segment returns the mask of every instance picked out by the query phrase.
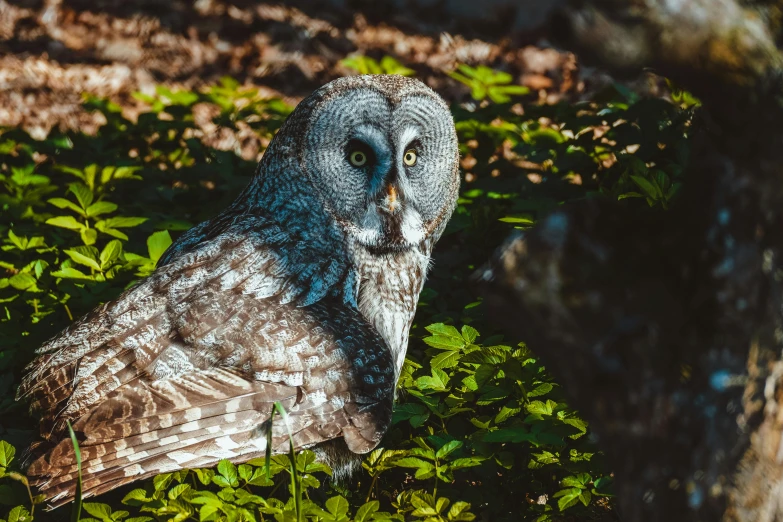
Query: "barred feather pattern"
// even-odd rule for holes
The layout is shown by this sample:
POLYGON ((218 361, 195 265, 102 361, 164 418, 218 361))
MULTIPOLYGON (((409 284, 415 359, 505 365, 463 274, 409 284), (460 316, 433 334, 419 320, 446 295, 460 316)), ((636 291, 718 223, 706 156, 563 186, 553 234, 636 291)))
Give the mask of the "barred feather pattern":
MULTIPOLYGON (((251 184, 228 210, 183 234, 164 254, 154 274, 77 321, 39 349, 16 395, 31 399, 31 411, 41 416, 41 455, 29 466, 28 475, 53 508, 73 499, 78 469, 65 421, 70 421, 80 442, 84 497, 97 495, 141 478, 175 470, 211 466, 225 458, 237 463, 265 455, 269 429, 274 453, 287 451, 287 428, 291 428, 296 448, 313 448, 334 465, 350 468, 355 456, 375 449, 390 425, 396 381, 403 363, 410 329, 432 250, 455 205, 458 186, 456 139, 448 112, 448 125, 440 124, 447 139, 441 154, 451 159, 441 167, 447 180, 439 194, 424 196, 438 208, 427 209, 408 187, 408 213, 380 225, 380 234, 368 245, 366 232, 355 233, 369 221, 350 221, 331 185, 303 165, 311 153, 308 132, 317 132, 320 140, 344 129, 311 128, 312 113, 356 94, 371 101, 380 93, 386 100, 376 108, 391 122, 398 118, 387 112, 409 96, 427 97, 426 110, 448 111, 437 95, 415 80, 381 76, 340 79, 324 87, 300 104, 271 143, 251 184), (275 401, 287 410, 289 427, 269 420, 275 401), (401 246, 407 232, 417 242, 401 246), (403 220, 412 215, 419 232, 403 220)), ((375 213, 382 195, 372 183, 356 188, 367 193, 354 201, 375 213)), ((389 172, 380 174, 383 183, 399 183, 389 172)))

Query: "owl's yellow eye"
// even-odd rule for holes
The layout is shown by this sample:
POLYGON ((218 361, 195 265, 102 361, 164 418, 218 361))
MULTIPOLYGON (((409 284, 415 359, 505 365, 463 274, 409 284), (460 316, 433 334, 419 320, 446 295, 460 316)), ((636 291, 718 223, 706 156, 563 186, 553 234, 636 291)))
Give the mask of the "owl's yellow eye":
POLYGON ((367 162, 367 154, 361 151, 354 151, 350 153, 349 159, 352 165, 359 167, 364 166, 367 162))
POLYGON ((417 155, 415 150, 413 149, 408 149, 410 150, 406 151, 403 157, 403 160, 406 166, 413 166, 416 164, 417 160, 417 155))

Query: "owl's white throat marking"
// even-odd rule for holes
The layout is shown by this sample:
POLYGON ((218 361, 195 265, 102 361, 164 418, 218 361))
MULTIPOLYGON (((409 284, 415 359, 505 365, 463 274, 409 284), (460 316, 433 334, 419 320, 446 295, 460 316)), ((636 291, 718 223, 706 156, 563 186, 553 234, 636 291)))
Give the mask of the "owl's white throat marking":
POLYGON ((368 205, 360 224, 354 232, 359 243, 368 248, 379 251, 403 251, 416 247, 426 236, 426 231, 420 214, 412 207, 403 203, 398 205, 396 212, 392 214, 380 208, 375 204, 368 205))

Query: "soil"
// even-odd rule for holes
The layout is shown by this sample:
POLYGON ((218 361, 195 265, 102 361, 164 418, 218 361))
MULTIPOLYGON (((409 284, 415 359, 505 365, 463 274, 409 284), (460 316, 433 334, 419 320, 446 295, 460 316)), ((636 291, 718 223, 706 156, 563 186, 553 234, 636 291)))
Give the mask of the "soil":
MULTIPOLYGON (((20 126, 40 140, 53 128, 95 132, 102 121, 101 115, 89 113, 81 105, 83 92, 110 98, 131 115, 138 112, 140 103, 130 95, 137 90, 151 95, 158 84, 194 90, 228 75, 271 96, 280 96, 293 104, 327 81, 354 72, 339 63, 350 54, 363 54, 377 58, 389 54, 416 71, 416 75, 452 102, 469 99, 466 88, 444 75, 461 63, 472 65, 483 64, 512 73, 518 83, 530 87, 544 102, 583 95, 587 86, 573 55, 547 46, 540 28, 510 34, 502 15, 473 27, 468 21, 449 20, 435 7, 401 10, 369 3, 351 9, 316 1, 299 1, 280 4, 216 0, 0 0, 0 126, 20 126)), ((590 81, 601 83, 601 76, 593 74, 590 81)))

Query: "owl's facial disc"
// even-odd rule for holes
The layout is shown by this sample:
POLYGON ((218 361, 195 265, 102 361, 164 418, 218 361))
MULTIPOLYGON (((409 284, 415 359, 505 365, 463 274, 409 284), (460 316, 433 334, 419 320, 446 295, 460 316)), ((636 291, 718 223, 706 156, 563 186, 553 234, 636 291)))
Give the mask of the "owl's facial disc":
POLYGON ((456 162, 458 157, 456 135, 451 115, 447 107, 422 85, 422 90, 402 97, 388 96, 373 88, 358 87, 329 97, 314 112, 303 141, 303 165, 320 193, 325 206, 350 237, 370 250, 379 253, 395 253, 419 246, 453 209, 458 181, 456 162))

